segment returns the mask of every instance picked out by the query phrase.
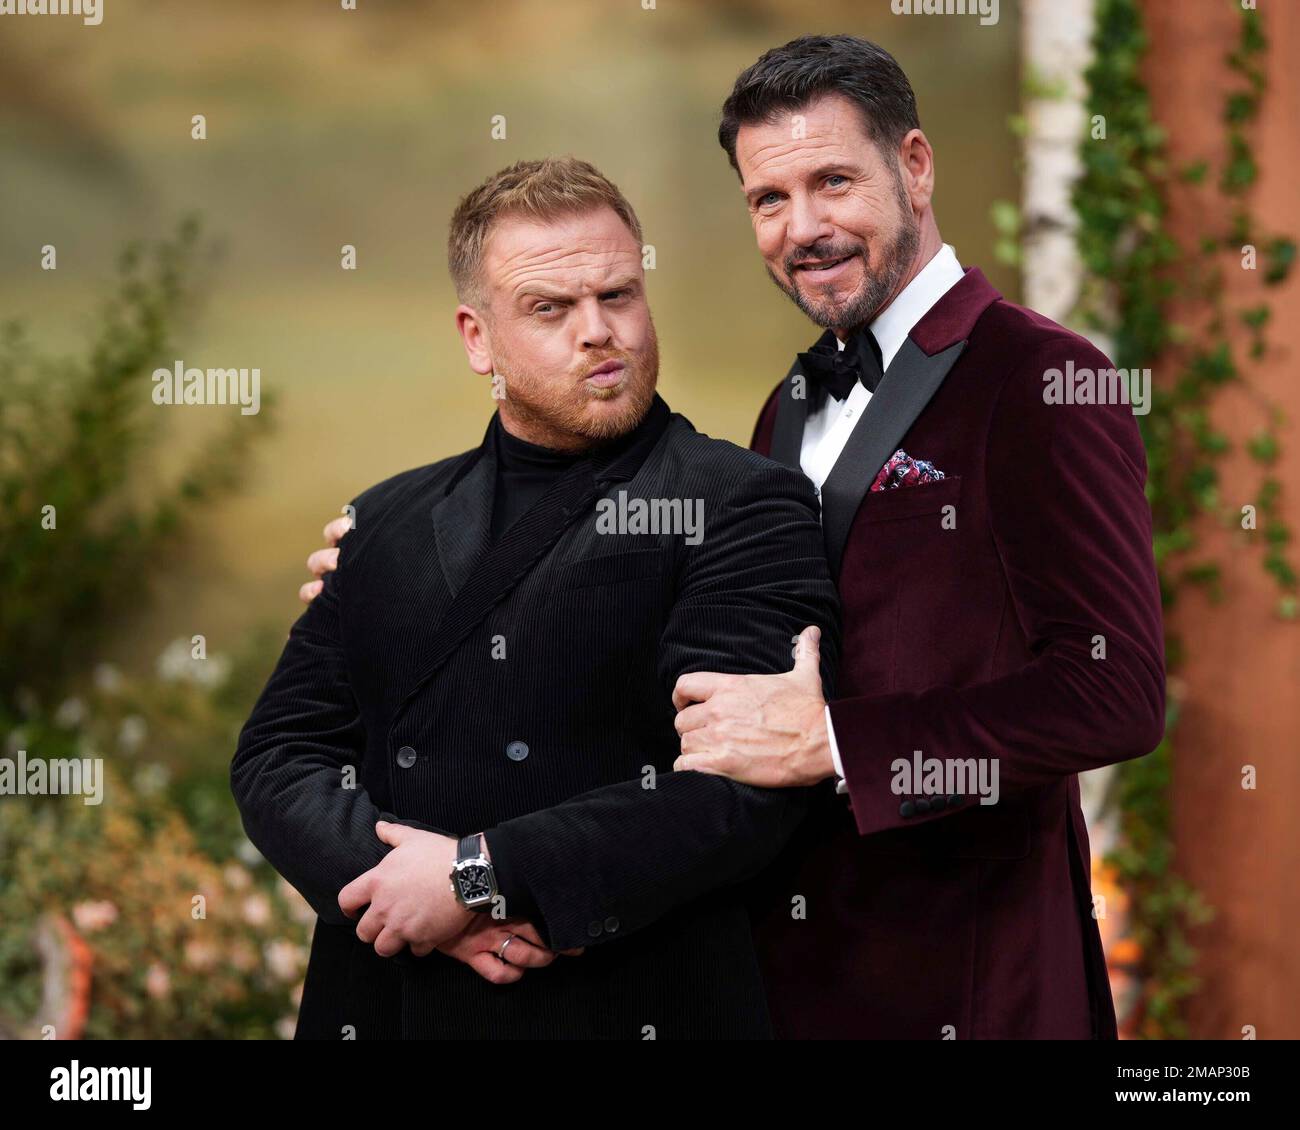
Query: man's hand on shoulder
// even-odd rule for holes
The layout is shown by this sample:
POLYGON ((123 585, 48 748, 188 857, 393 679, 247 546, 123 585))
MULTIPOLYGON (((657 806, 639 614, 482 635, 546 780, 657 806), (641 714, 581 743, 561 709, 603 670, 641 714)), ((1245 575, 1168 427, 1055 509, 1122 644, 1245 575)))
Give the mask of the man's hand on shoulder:
POLYGON ((311 554, 307 560, 308 569, 316 579, 302 585, 299 592, 300 601, 308 605, 319 594, 323 586, 323 577, 328 573, 337 570, 338 552, 337 545, 342 536, 351 529, 350 517, 342 516, 331 521, 324 527, 323 536, 328 548, 317 550, 311 554))

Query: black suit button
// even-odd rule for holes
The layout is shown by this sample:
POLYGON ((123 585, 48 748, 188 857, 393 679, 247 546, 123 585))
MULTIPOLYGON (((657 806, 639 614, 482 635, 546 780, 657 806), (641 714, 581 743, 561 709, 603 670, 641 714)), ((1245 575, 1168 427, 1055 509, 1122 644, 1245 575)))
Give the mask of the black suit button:
POLYGON ((417 762, 417 754, 415 748, 408 746, 403 746, 398 751, 396 760, 398 765, 403 768, 410 768, 417 762))
POLYGON ((604 928, 606 932, 611 933, 617 932, 620 925, 619 919, 614 916, 606 917, 604 924, 604 928))
POLYGON ((964 801, 964 797, 959 794, 950 794, 946 799, 947 807, 954 808, 960 806, 964 801))
POLYGON ((922 798, 917 800, 915 806, 918 814, 926 814, 930 812, 931 808, 931 803, 928 799, 922 798))
POLYGON ((587 931, 588 935, 593 938, 598 938, 603 931, 601 923, 597 920, 593 920, 588 926, 587 931))
POLYGON ((506 748, 506 754, 508 758, 514 761, 522 761, 529 755, 529 748, 526 743, 517 740, 509 742, 506 748))
POLYGON ((905 800, 900 804, 899 813, 902 818, 906 819, 910 818, 914 815, 916 810, 913 802, 909 800, 905 800))

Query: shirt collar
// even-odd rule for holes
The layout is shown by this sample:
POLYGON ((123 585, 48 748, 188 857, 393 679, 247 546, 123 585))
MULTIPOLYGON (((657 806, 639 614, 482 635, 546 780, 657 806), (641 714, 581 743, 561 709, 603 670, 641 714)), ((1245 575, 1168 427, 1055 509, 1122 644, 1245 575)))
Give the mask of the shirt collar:
MULTIPOLYGON (((883 365, 887 368, 912 329, 947 291, 963 278, 964 273, 952 246, 945 243, 889 305, 868 326, 880 346, 883 365)), ((837 339, 840 350, 845 344, 837 339)))

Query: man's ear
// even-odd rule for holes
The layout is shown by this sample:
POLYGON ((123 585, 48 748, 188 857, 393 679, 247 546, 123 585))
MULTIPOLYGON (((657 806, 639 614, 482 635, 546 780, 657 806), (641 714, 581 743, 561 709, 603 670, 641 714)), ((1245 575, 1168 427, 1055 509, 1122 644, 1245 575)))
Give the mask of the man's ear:
POLYGON ((489 336, 484 318, 477 310, 465 304, 459 304, 455 312, 456 327, 464 346, 471 369, 480 375, 490 375, 493 371, 489 336))
POLYGON ((899 154, 904 186, 914 210, 920 213, 931 203, 934 187, 934 161, 932 147, 921 129, 913 129, 906 134, 900 145, 899 154))

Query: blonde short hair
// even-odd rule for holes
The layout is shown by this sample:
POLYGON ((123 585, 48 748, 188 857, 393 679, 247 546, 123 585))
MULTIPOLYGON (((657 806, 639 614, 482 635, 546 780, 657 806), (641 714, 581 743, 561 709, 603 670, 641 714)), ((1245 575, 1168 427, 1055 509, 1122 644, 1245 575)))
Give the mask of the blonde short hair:
POLYGON ((481 302, 481 268, 485 244, 495 222, 508 215, 547 221, 566 215, 607 206, 624 222, 640 245, 642 241, 642 229, 633 208, 617 187, 590 163, 571 156, 518 162, 492 175, 461 199, 449 224, 448 261, 451 277, 461 301, 481 302))

